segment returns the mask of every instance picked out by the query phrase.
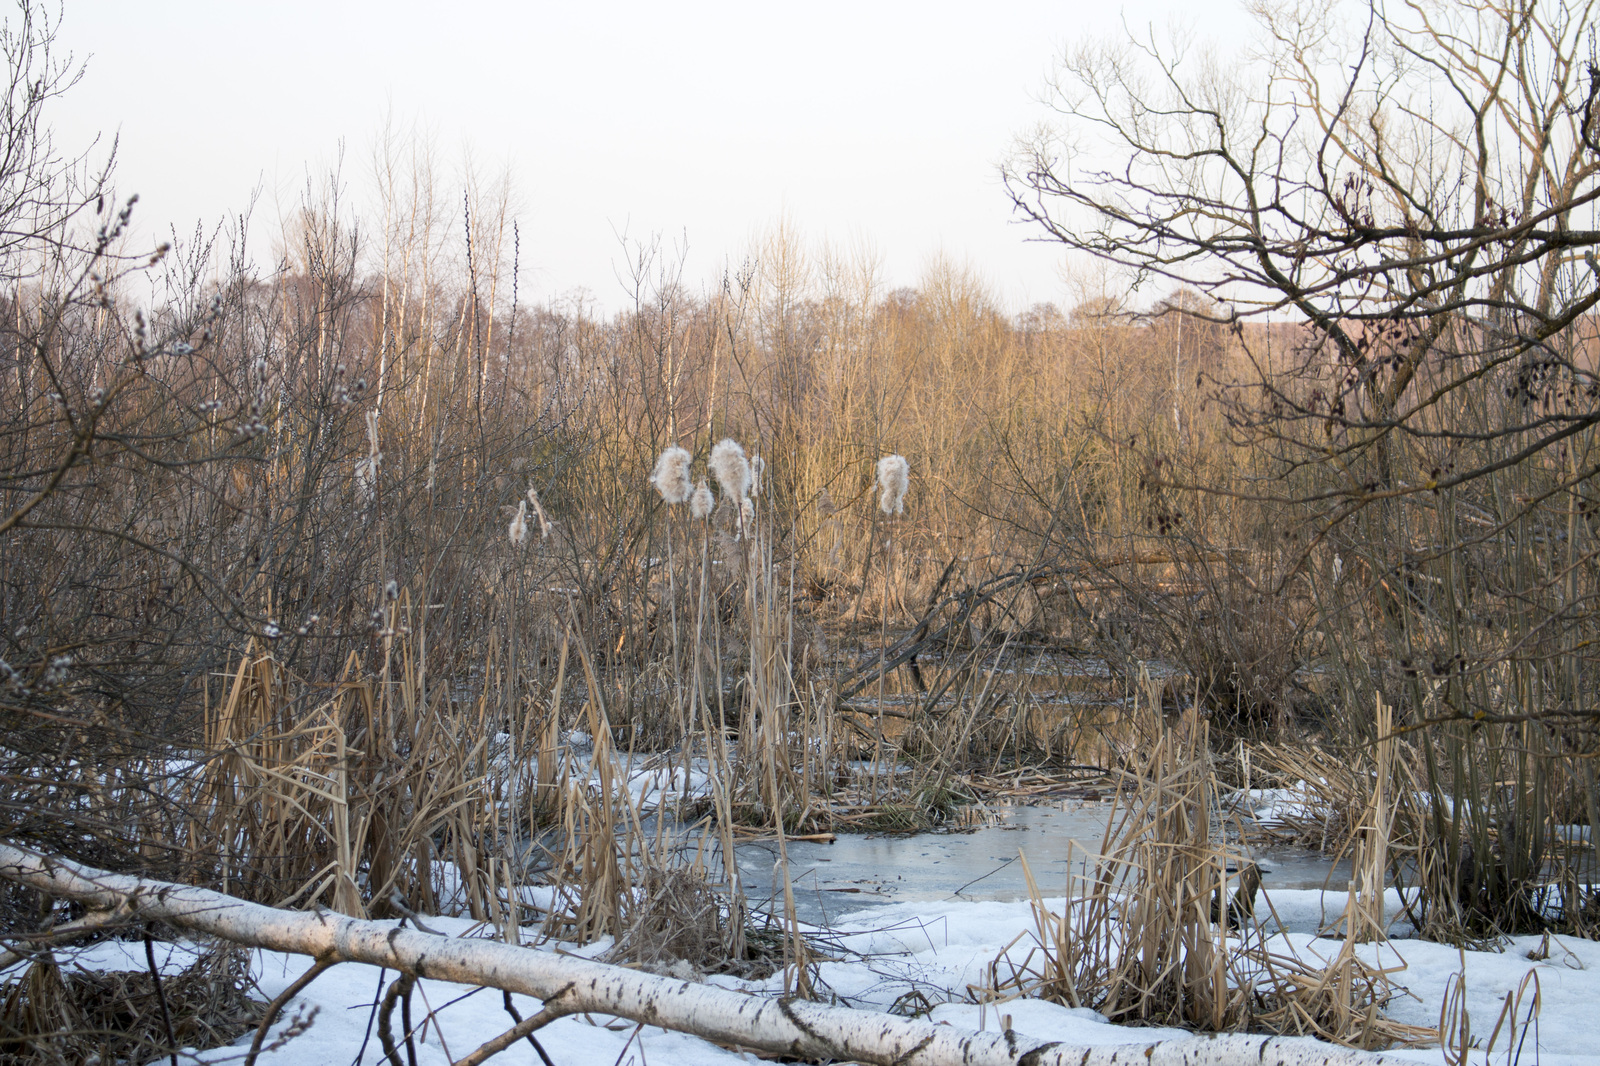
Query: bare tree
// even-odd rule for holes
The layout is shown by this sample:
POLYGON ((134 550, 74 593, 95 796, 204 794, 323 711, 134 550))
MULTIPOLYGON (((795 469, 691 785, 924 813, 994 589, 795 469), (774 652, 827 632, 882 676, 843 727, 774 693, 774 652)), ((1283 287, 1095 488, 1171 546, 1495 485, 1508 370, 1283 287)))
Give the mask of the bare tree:
POLYGON ((1287 370, 1285 358, 1300 355, 1296 390, 1269 374, 1270 400, 1235 412, 1242 425, 1281 437, 1287 422, 1315 421, 1322 438, 1297 461, 1347 460, 1377 450, 1370 475, 1322 489, 1349 513, 1379 493, 1431 492, 1519 462, 1600 421, 1593 362, 1582 345, 1599 292, 1594 205, 1600 189, 1591 3, 1379 2, 1357 5, 1326 1, 1310 5, 1257 5, 1261 51, 1237 65, 1203 49, 1148 38, 1082 46, 1064 57, 1051 99, 1063 121, 1025 146, 1004 174, 1014 204, 1058 241, 1126 268, 1138 282, 1158 277, 1225 300, 1220 317, 1233 321, 1277 313, 1302 318, 1315 338, 1297 353, 1257 354, 1263 370, 1287 370), (1508 446, 1418 482, 1401 483, 1390 453, 1396 436, 1428 440, 1453 434, 1467 392, 1487 380, 1513 389, 1515 400, 1542 401, 1553 387, 1577 391, 1571 402, 1519 403, 1488 427, 1459 427, 1463 443, 1490 433, 1508 446))
MULTIPOLYGON (((1051 99, 1062 120, 1023 147, 1004 175, 1015 206, 1056 241, 1125 269, 1134 285, 1152 281, 1196 289, 1219 301, 1201 314, 1230 327, 1248 360, 1243 374, 1212 374, 1211 396, 1225 412, 1239 466, 1221 475, 1187 476, 1200 462, 1153 462, 1155 488, 1235 503, 1228 526, 1248 530, 1251 566, 1271 579, 1247 582, 1248 598, 1206 618, 1207 631, 1227 631, 1232 617, 1282 611, 1337 685, 1329 724, 1355 740, 1371 736, 1374 693, 1394 695, 1406 729, 1437 725, 1420 746, 1434 800, 1426 814, 1430 912, 1421 926, 1507 931, 1541 924, 1536 887, 1549 852, 1551 810, 1599 814, 1584 753, 1593 752, 1600 683, 1593 655, 1600 555, 1593 476, 1600 471, 1599 297, 1600 85, 1589 0, 1379 0, 1252 4, 1259 31, 1253 49, 1237 60, 1154 35, 1077 48, 1064 57, 1051 99)), ((1171 537, 1199 560, 1205 550, 1245 546, 1187 527, 1171 537)))

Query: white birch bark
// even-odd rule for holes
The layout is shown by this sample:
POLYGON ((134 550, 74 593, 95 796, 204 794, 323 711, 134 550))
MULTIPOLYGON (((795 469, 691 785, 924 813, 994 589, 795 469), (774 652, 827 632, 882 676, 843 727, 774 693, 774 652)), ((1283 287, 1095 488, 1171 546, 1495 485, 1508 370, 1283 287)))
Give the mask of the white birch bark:
POLYGON ((0 844, 0 877, 102 910, 125 908, 132 919, 155 919, 247 946, 310 956, 320 960, 367 963, 427 978, 509 990, 542 1000, 547 1011, 559 1013, 593 1012, 694 1035, 711 1041, 804 1058, 827 1058, 897 1066, 1127 1066, 1142 1062, 1157 1066, 1400 1066, 1397 1060, 1304 1039, 1232 1035, 1094 1047, 1045 1042, 1013 1031, 980 1033, 886 1014, 801 1001, 759 997, 490 940, 449 938, 400 927, 399 923, 355 919, 328 911, 289 911, 246 902, 211 890, 115 874, 0 844))

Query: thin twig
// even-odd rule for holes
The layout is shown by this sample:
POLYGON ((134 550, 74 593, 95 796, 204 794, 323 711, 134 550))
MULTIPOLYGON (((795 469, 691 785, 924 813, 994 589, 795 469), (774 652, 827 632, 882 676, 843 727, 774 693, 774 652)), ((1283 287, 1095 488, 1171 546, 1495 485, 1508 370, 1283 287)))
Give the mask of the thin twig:
MULTIPOLYGON (((566 1011, 554 1010, 547 1007, 531 1017, 483 1044, 472 1053, 456 1062, 452 1066, 477 1066, 524 1037, 530 1037, 533 1032, 566 1015, 566 1011)), ((541 1047, 535 1041, 534 1046, 547 1066, 554 1066, 541 1047)))
POLYGON ((171 1066, 178 1066, 177 1055, 177 1044, 170 1013, 160 975, 154 956, 153 939, 150 933, 146 930, 143 939, 147 963, 162 1016, 170 1056, 171 1066))
MULTIPOLYGON (((516 1009, 510 992, 503 990, 503 1000, 505 1009, 519 1027, 523 1023, 523 1019, 516 1009)), ((547 1066, 553 1066, 553 1062, 530 1030, 525 1034, 528 1041, 543 1062, 547 1066)))
POLYGON ((392 1033, 392 1017, 395 1004, 403 991, 408 993, 410 985, 415 983, 415 977, 408 973, 402 973, 385 991, 378 1015, 378 1033, 381 1045, 391 1066, 407 1066, 402 1061, 392 1033))
MULTIPOLYGON (((47 946, 52 946, 79 936, 98 931, 126 920, 131 911, 125 900, 120 906, 110 910, 94 911, 79 918, 30 936, 25 939, 47 946)), ((20 945, 0 951, 0 971, 33 956, 38 947, 24 947, 20 945)))
POLYGON ((269 1003, 259 1024, 243 1066, 254 1066, 268 1032, 284 1007, 326 970, 337 964, 335 959, 318 959, 312 966, 269 1003))
POLYGON ((362 1061, 372 1033, 374 1023, 383 992, 386 969, 380 968, 377 987, 362 1042, 352 1066, 362 1066, 362 1061))

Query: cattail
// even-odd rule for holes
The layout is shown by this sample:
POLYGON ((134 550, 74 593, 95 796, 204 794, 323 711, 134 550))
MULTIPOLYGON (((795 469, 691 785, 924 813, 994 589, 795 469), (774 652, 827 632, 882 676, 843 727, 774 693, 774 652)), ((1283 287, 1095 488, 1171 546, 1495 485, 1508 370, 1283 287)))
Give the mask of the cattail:
POLYGON ((751 483, 751 470, 742 447, 731 438, 722 440, 712 450, 709 463, 710 469, 718 482, 724 496, 734 499, 741 499, 749 494, 751 483))
POLYGON ((903 514, 903 504, 909 483, 909 466, 905 458, 897 454, 881 457, 877 464, 877 480, 880 491, 879 507, 887 515, 903 514))
POLYGON ((534 487, 530 485, 527 495, 527 501, 531 506, 539 524, 542 539, 548 539, 551 529, 551 523, 544 510, 534 487))
POLYGON ((374 459, 362 459, 357 462, 354 469, 357 498, 364 505, 374 502, 376 495, 376 486, 375 481, 376 471, 374 459))
POLYGON ((375 501, 377 484, 377 472, 382 456, 379 446, 377 412, 370 409, 366 415, 366 426, 369 439, 369 454, 367 458, 356 462, 355 473, 358 497, 365 505, 375 501))
POLYGON ((528 528, 526 517, 527 506, 526 501, 519 501, 517 512, 509 525, 508 536, 513 547, 521 547, 527 538, 528 528))
POLYGON ((702 478, 699 483, 690 500, 690 514, 696 520, 705 520, 710 516, 715 505, 715 498, 708 485, 707 481, 702 478))
POLYGON ((754 519, 754 506, 752 498, 747 496, 740 499, 740 518, 743 528, 749 529, 753 523, 754 519))
POLYGON ((756 497, 761 494, 764 473, 766 465, 764 460, 759 454, 750 458, 751 476, 751 486, 749 496, 756 497))
POLYGON ((680 504, 686 502, 692 494, 692 484, 688 475, 692 458, 687 450, 675 445, 667 447, 660 455, 650 480, 667 504, 680 504))

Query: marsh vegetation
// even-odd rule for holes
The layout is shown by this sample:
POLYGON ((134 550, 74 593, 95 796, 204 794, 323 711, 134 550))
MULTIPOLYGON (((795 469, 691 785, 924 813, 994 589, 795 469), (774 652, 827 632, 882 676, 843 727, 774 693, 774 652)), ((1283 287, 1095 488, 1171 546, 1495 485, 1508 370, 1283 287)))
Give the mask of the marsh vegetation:
MULTIPOLYGON (((1068 793, 1112 800, 1118 817, 1064 913, 1039 913, 1038 956, 988 992, 1046 995, 1124 1020, 1315 1034, 1364 1046, 1429 1037, 1382 1021, 1386 977, 1347 955, 1317 969, 1264 952, 1245 845, 1267 833, 1353 860, 1348 943, 1388 935, 1383 886, 1396 883, 1416 934, 1462 944, 1548 930, 1592 937, 1600 924, 1593 870, 1600 522, 1594 201, 1599 155, 1589 7, 1460 5, 1381 13, 1351 38, 1323 13, 1262 12, 1278 63, 1258 71, 1267 99, 1176 55, 1145 82, 1125 50, 1073 52, 1063 67, 1061 110, 1138 165, 1068 174, 1054 142, 1038 141, 1007 172, 1014 200, 1082 260, 1062 304, 1005 311, 971 269, 937 260, 914 287, 889 289, 873 256, 814 243, 780 224, 709 292, 685 285, 680 258, 656 241, 625 245, 629 306, 603 315, 581 298, 533 305, 518 294, 527 259, 503 177, 447 173, 427 145, 385 136, 361 164, 313 181, 280 233, 245 218, 148 250, 127 238, 134 199, 50 142, 46 105, 75 75, 52 57, 53 23, 27 2, 6 28, 12 85, 0 178, 0 833, 10 845, 270 903, 376 918, 465 912, 508 940, 614 938, 614 960, 693 973, 783 970, 788 991, 811 994, 817 953, 782 875, 765 913, 753 914, 736 858, 743 841, 767 841, 785 874, 789 840, 958 828, 973 804, 1068 793), (1271 822, 1251 816, 1265 790, 1299 790, 1271 822), (1448 83, 1454 95, 1437 113, 1406 102, 1448 83), (276 248, 270 267, 244 256, 246 236, 276 248)), ((20 887, 3 896, 5 935, 40 983, 80 917, 20 887)), ((0 1039, 10 1040, 42 1001, 16 992, 0 1004, 0 1039)))

